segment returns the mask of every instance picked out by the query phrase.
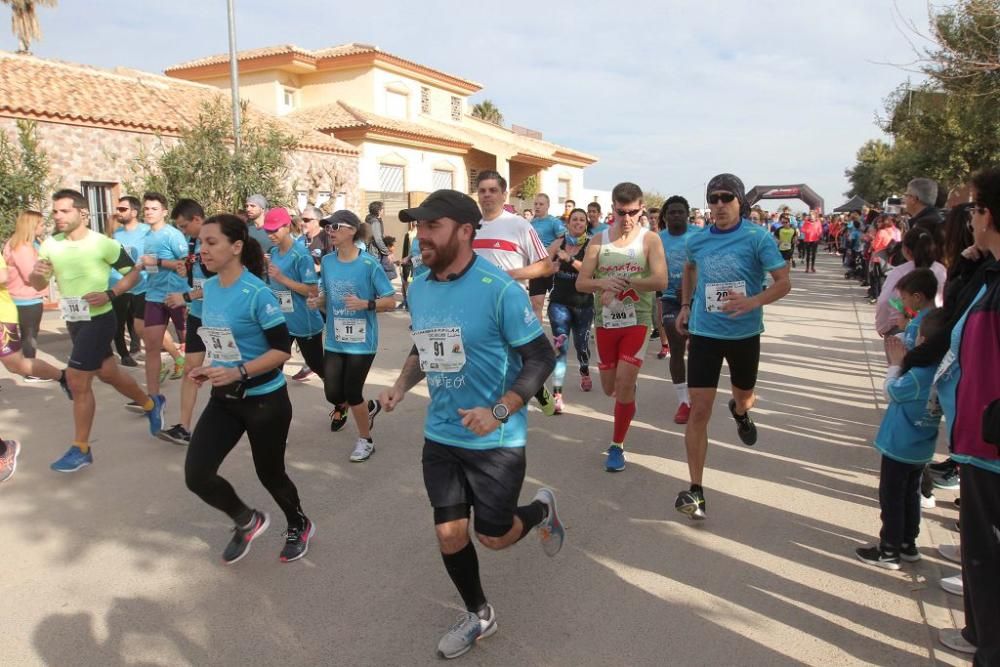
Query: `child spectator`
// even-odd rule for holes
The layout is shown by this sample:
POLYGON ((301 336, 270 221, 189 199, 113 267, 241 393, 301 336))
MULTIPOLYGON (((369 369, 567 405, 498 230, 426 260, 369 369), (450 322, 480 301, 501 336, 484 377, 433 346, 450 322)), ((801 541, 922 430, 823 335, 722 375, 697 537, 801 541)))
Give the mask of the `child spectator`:
POLYGON ((394 280, 398 275, 396 265, 399 263, 395 253, 396 238, 392 236, 383 236, 383 241, 388 251, 388 255, 383 255, 380 259, 381 265, 389 280, 394 280))
POLYGON ((906 351, 912 350, 916 345, 920 325, 924 317, 930 312, 934 310, 936 297, 938 292, 938 281, 933 271, 925 268, 921 268, 912 271, 901 278, 896 286, 903 308, 898 314, 897 324, 904 334, 903 340, 906 351))
MULTIPOLYGON (((868 564, 897 571, 901 560, 915 562, 921 559, 916 543, 920 522, 920 483, 924 465, 931 460, 935 449, 941 413, 939 408, 929 406, 930 392, 937 365, 911 366, 911 360, 917 357, 906 351, 902 341, 892 336, 887 341, 887 351, 891 362, 883 388, 888 404, 873 445, 882 453, 879 489, 882 528, 878 545, 855 549, 858 559, 868 564)), ((917 342, 918 348, 927 339, 936 336, 947 324, 946 312, 936 308, 922 317, 917 342)))

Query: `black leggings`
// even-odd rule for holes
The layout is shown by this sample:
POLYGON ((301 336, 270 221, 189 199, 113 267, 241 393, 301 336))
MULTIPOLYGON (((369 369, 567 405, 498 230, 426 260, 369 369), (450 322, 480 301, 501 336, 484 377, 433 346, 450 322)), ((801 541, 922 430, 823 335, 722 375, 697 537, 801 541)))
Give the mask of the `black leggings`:
POLYGON ((30 305, 17 305, 16 310, 18 315, 22 354, 27 359, 35 359, 37 351, 37 340, 43 313, 43 304, 39 303, 30 305))
POLYGON ((814 268, 818 246, 818 242, 804 242, 803 244, 805 248, 805 254, 806 268, 814 268))
POLYGON ((322 332, 313 335, 302 337, 296 336, 292 336, 292 340, 298 344, 299 350, 302 355, 307 367, 321 378, 325 376, 324 356, 323 339, 322 332))
POLYGON ((375 357, 375 354, 348 354, 329 351, 325 351, 325 357, 324 388, 327 401, 335 406, 340 406, 346 403, 352 407, 364 403, 363 392, 365 381, 375 357))
POLYGON ((134 318, 132 297, 133 295, 129 293, 124 293, 114 298, 112 301, 113 310, 117 321, 117 328, 114 340, 115 347, 118 354, 122 358, 130 356, 130 351, 125 339, 125 332, 127 327, 130 337, 134 341, 138 339, 134 327, 134 318))
POLYGON ((237 495, 230 483, 217 474, 221 464, 245 433, 247 433, 258 478, 285 514, 289 525, 301 526, 304 519, 297 489, 286 473, 284 458, 292 410, 286 387, 282 387, 268 394, 248 397, 240 400, 229 400, 212 397, 200 417, 192 435, 185 463, 186 486, 208 504, 225 513, 238 524, 247 522, 251 510, 237 495))

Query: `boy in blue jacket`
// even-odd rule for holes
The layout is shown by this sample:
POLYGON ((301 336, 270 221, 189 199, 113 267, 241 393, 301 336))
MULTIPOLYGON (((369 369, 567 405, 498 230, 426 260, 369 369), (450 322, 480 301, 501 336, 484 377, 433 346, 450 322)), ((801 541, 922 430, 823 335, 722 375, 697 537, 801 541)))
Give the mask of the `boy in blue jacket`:
MULTIPOLYGON (((879 489, 882 525, 879 544, 855 549, 858 560, 886 569, 899 570, 901 561, 918 562, 921 557, 916 545, 920 521, 920 489, 922 470, 934 454, 941 414, 940 409, 930 398, 931 388, 937 365, 914 366, 909 362, 913 357, 897 337, 886 339, 886 348, 890 363, 884 386, 885 397, 889 401, 873 445, 882 455, 879 489)), ((946 325, 946 314, 940 308, 923 315, 917 340, 917 348, 946 325)))

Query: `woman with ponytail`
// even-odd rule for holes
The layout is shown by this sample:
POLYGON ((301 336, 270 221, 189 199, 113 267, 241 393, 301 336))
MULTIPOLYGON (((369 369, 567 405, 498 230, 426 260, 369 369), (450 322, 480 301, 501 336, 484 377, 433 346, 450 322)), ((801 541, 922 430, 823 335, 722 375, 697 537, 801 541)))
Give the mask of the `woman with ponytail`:
POLYGON ((940 251, 931 234, 920 226, 907 231, 902 240, 902 252, 906 262, 892 269, 887 276, 876 304, 876 330, 882 336, 892 335, 899 332, 895 320, 896 309, 891 303, 898 298, 895 288, 901 278, 917 268, 927 268, 933 271, 938 281, 938 288, 935 306, 940 307, 943 303, 944 286, 947 278, 947 268, 936 260, 940 251))
POLYGON ((246 432, 248 437, 257 476, 285 514, 288 524, 285 544, 279 559, 285 563, 305 556, 314 527, 301 508, 297 489, 286 473, 284 456, 292 412, 282 366, 290 357, 291 341, 286 322, 274 293, 262 279, 266 270, 262 247, 248 235, 247 225, 234 215, 216 215, 205 220, 200 232, 202 264, 215 275, 204 282, 202 324, 199 334, 206 346, 205 364, 190 370, 191 377, 200 385, 207 382, 212 386, 211 397, 192 434, 185 465, 186 483, 189 489, 210 505, 226 513, 235 523, 233 535, 223 554, 223 561, 230 565, 245 556, 251 544, 269 525, 268 515, 245 504, 228 481, 218 475, 220 465, 246 432))

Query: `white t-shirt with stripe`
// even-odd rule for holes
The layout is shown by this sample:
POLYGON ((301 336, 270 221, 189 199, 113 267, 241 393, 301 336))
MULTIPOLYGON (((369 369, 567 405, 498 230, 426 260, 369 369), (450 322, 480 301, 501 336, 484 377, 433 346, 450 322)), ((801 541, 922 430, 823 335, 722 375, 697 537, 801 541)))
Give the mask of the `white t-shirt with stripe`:
POLYGON ((521 216, 505 211, 492 221, 482 220, 473 243, 474 252, 504 271, 524 268, 545 258, 548 254, 539 237, 529 222, 521 216))

